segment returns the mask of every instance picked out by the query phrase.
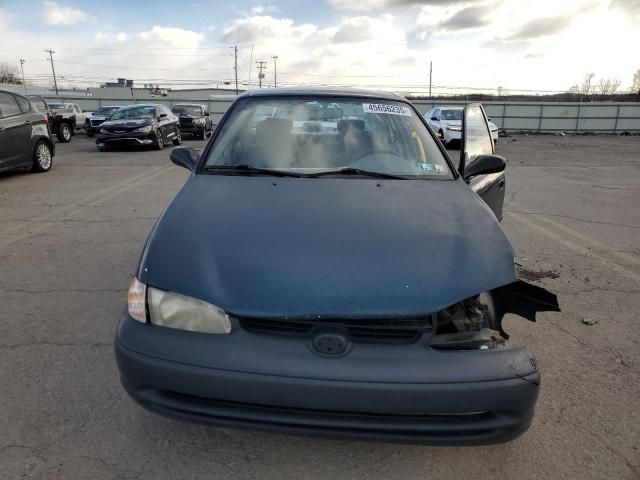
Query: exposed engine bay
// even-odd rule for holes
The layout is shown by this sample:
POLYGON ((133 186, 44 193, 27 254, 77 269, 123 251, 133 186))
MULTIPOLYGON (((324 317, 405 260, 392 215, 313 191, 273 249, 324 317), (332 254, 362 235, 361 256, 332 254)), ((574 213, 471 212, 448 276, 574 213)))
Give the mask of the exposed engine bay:
POLYGON ((561 311, 556 295, 541 287, 519 280, 518 281, 466 299, 433 315, 432 320, 432 328, 433 334, 429 345, 433 348, 447 350, 488 349, 506 345, 509 336, 502 327, 502 321, 505 314, 512 313, 535 323, 537 312, 552 311, 561 311))

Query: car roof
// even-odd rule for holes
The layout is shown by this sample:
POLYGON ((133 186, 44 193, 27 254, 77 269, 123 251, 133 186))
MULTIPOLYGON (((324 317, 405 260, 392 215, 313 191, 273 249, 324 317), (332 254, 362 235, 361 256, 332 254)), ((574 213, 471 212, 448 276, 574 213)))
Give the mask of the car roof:
POLYGON ((287 87, 285 88, 276 88, 258 89, 250 90, 240 95, 240 98, 255 97, 276 97, 289 96, 293 97, 300 96, 353 97, 384 100, 407 101, 404 97, 388 92, 383 92, 361 89, 329 87, 287 87))
POLYGON ((463 106, 438 106, 437 108, 441 109, 442 110, 464 110, 465 107, 463 106))
POLYGON ((172 108, 176 106, 196 106, 201 107, 205 106, 203 104, 195 103, 178 103, 174 105, 173 106, 172 108))

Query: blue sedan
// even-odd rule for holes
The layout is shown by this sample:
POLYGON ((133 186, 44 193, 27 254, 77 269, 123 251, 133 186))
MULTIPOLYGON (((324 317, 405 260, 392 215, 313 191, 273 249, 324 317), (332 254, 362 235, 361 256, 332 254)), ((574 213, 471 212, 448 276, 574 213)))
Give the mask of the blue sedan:
POLYGON ((535 361, 526 348, 509 346, 501 318, 510 312, 534 321, 537 311, 559 310, 555 295, 517 279, 512 248, 500 225, 505 187, 505 159, 496 155, 484 111, 478 103, 464 109, 462 157, 456 167, 416 108, 400 96, 367 91, 320 89, 271 89, 244 93, 231 106, 201 154, 183 146, 172 151, 171 160, 193 172, 151 231, 128 293, 128 307, 122 317, 115 341, 116 357, 124 388, 136 402, 156 413, 214 425, 310 435, 430 444, 487 444, 507 441, 523 433, 531 424, 541 379, 535 361))

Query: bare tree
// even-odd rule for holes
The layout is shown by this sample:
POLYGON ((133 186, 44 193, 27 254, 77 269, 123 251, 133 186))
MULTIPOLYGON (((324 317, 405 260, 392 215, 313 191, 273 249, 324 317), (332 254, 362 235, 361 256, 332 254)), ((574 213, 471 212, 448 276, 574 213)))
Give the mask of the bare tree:
POLYGON ((575 94, 581 93, 580 92, 580 87, 578 84, 574 84, 568 89, 568 93, 575 94))
POLYGON ((591 72, 584 75, 583 80, 580 86, 580 92, 583 96, 587 96, 592 93, 594 87, 593 84, 593 80, 595 76, 595 73, 591 72))
POLYGON ((21 84, 19 69, 13 65, 8 63, 2 62, 4 63, 0 63, 0 83, 21 84))
POLYGON ((638 69, 634 74, 632 86, 629 89, 631 93, 640 93, 640 69, 638 69))
POLYGON ((621 85, 621 80, 617 78, 601 78, 597 83, 597 88, 602 96, 606 96, 613 95, 621 85))

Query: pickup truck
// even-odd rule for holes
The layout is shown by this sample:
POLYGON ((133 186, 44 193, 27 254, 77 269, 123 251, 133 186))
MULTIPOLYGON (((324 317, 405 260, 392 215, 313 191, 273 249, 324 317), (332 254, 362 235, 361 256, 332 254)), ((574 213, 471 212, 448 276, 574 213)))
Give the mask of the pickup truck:
POLYGON ((63 107, 59 109, 53 109, 41 95, 29 95, 28 97, 38 110, 47 116, 51 132, 56 135, 59 142, 66 143, 70 142, 71 138, 75 133, 76 127, 76 115, 73 109, 65 108, 63 104, 58 104, 63 107))
POLYGON ((55 111, 56 110, 66 110, 75 114, 76 118, 76 129, 79 130, 84 128, 86 120, 91 116, 91 112, 83 112, 79 105, 75 103, 71 103, 53 104, 49 103, 50 108, 55 111))

